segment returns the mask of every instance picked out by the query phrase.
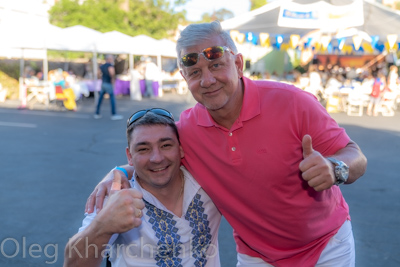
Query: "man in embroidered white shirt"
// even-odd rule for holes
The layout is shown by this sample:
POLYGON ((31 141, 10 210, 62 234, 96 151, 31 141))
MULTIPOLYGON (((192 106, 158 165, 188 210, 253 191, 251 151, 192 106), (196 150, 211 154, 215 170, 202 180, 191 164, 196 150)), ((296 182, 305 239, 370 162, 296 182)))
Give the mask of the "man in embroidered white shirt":
POLYGON ((107 253, 113 266, 220 266, 218 244, 218 232, 221 216, 212 201, 191 175, 181 164, 184 153, 180 144, 178 132, 172 114, 166 110, 156 108, 135 112, 128 121, 127 129, 128 145, 126 152, 129 165, 134 166, 135 172, 130 182, 131 189, 121 189, 121 178, 118 171, 114 171, 114 180, 111 193, 104 208, 98 213, 87 214, 78 233, 71 238, 66 247, 64 266, 99 266, 107 253))

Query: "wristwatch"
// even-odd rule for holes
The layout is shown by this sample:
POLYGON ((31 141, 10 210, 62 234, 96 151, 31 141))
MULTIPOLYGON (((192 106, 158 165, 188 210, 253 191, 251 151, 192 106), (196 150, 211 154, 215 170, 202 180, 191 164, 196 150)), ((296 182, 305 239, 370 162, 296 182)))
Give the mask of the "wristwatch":
POLYGON ((333 158, 326 158, 335 165, 334 172, 336 180, 337 181, 333 184, 336 185, 340 185, 344 183, 348 180, 349 172, 349 167, 342 161, 337 160, 333 158))

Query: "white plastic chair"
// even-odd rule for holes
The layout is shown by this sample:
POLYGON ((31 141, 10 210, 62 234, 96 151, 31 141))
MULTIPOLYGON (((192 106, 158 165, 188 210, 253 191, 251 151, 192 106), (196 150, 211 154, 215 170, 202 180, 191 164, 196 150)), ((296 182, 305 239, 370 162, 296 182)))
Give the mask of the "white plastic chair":
POLYGON ((394 110, 395 108, 396 103, 395 102, 396 98, 396 94, 393 92, 385 92, 383 95, 379 104, 378 112, 382 112, 382 116, 394 116, 395 114, 394 110))
POLYGON ((347 99, 347 115, 350 116, 363 116, 364 102, 363 94, 358 91, 354 90, 350 92, 347 99))

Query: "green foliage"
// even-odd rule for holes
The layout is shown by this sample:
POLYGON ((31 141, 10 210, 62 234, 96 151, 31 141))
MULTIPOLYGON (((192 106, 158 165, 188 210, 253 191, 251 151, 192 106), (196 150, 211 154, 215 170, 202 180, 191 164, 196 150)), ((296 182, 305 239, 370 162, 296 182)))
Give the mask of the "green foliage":
POLYGON ((251 2, 251 6, 250 10, 253 10, 261 7, 267 4, 267 0, 250 0, 251 2))
MULTIPOLYGON (((101 32, 106 32, 114 30, 133 36, 144 34, 157 39, 165 38, 172 34, 171 30, 176 29, 179 23, 185 21, 185 12, 175 12, 173 8, 168 0, 87 0, 80 4, 81 0, 59 0, 49 12, 51 23, 62 28, 77 25, 85 26, 101 32), (121 7, 128 4, 128 11, 121 7)), ((175 0, 174 6, 184 4, 187 0, 175 0)))
MULTIPOLYGON (((11 78, 16 79, 18 79, 20 74, 20 64, 18 61, 14 61, 0 60, 0 71, 4 72, 3 73, 11 78)), ((4 84, 3 85, 4 87, 4 84)))
POLYGON ((201 22, 211 22, 215 20, 223 21, 224 20, 234 17, 234 16, 233 12, 224 8, 222 8, 210 14, 211 13, 205 13, 202 15, 202 19, 201 22))
POLYGON ((88 52, 83 52, 65 51, 55 51, 49 50, 47 51, 48 59, 51 60, 68 59, 72 60, 77 59, 87 58, 91 58, 93 54, 88 52))
MULTIPOLYGON (((2 71, 0 71, 0 84, 1 84, 3 89, 7 90, 7 98, 10 99, 16 99, 18 98, 19 88, 19 84, 18 80, 14 78, 9 76, 9 75, 2 71)), ((5 66, 0 66, 0 68, 4 67, 5 66)), ((17 68, 18 70, 18 65, 17 68)))

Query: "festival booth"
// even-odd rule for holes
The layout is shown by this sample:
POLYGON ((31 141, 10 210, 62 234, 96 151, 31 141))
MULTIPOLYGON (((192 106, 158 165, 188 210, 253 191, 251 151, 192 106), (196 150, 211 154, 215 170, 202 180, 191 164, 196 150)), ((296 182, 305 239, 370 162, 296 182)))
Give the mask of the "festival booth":
MULTIPOLYGON (((96 60, 92 60, 93 79, 81 81, 74 83, 73 89, 77 98, 81 95, 87 96, 90 92, 95 92, 95 97, 97 100, 97 92, 100 90, 101 82, 93 77, 97 77, 97 56, 99 53, 104 54, 129 54, 131 70, 133 65, 133 55, 140 55, 153 56, 157 58, 157 64, 161 70, 162 57, 176 57, 175 52, 175 48, 171 49, 171 46, 161 46, 159 41, 144 35, 133 37, 114 31, 106 33, 102 33, 80 25, 69 27, 63 29, 50 24, 46 16, 34 16, 30 22, 30 27, 26 27, 21 21, 26 21, 26 18, 19 18, 16 22, 15 12, 9 13, 0 12, 0 36, 2 36, 2 42, 0 42, 0 57, 7 58, 20 58, 20 94, 21 106, 25 106, 28 100, 35 98, 47 105, 49 101, 55 99, 56 96, 54 88, 50 88, 47 76, 49 72, 48 67, 47 50, 82 52, 89 52, 93 54, 92 59, 96 58, 96 60), (25 67, 24 59, 38 59, 43 60, 43 81, 34 83, 30 81, 25 83, 24 78, 24 71, 25 67)), ((131 84, 127 81, 123 79, 118 79, 116 88, 117 92, 121 92, 132 95, 131 84), (121 87, 128 88, 128 92, 121 87)), ((142 94, 135 92, 133 99, 140 100, 142 94)), ((155 95, 159 95, 158 82, 155 95)))
MULTIPOLYGON (((223 28, 231 33, 231 35, 239 45, 250 43, 254 46, 259 46, 269 48, 268 52, 273 49, 286 50, 293 48, 305 54, 301 56, 310 59, 315 54, 340 54, 345 55, 354 54, 358 55, 365 54, 377 55, 384 52, 397 51, 398 47, 398 34, 400 27, 400 12, 388 8, 371 0, 362 0, 348 1, 343 5, 333 5, 325 1, 301 0, 277 0, 260 8, 236 17, 221 22, 223 28)), ((252 62, 256 61, 251 57, 252 62)))
MULTIPOLYGON (((356 68, 357 73, 364 73, 373 64, 392 58, 392 64, 398 65, 397 54, 399 47, 398 35, 400 27, 400 13, 372 0, 341 1, 339 5, 334 5, 327 1, 299 0, 276 0, 258 9, 222 22, 223 29, 227 30, 238 46, 240 52, 247 45, 249 49, 243 53, 246 63, 246 69, 251 73, 269 71, 276 65, 275 61, 267 60, 275 57, 254 55, 254 47, 262 47, 269 53, 278 54, 274 51, 280 51, 284 56, 283 61, 300 62, 301 65, 320 63, 319 67, 323 69, 330 65, 336 64, 351 71, 356 68)), ((340 90, 338 100, 344 104, 342 109, 352 115, 350 107, 356 106, 358 116, 367 99, 371 85, 365 86, 355 80, 354 84, 344 84, 339 88, 335 88, 335 93, 340 90)), ((299 84, 312 84, 308 82, 302 83, 300 78, 299 84)), ((285 72, 285 67, 281 67, 281 72, 285 72)), ((332 94, 324 96, 328 99, 332 94)))

